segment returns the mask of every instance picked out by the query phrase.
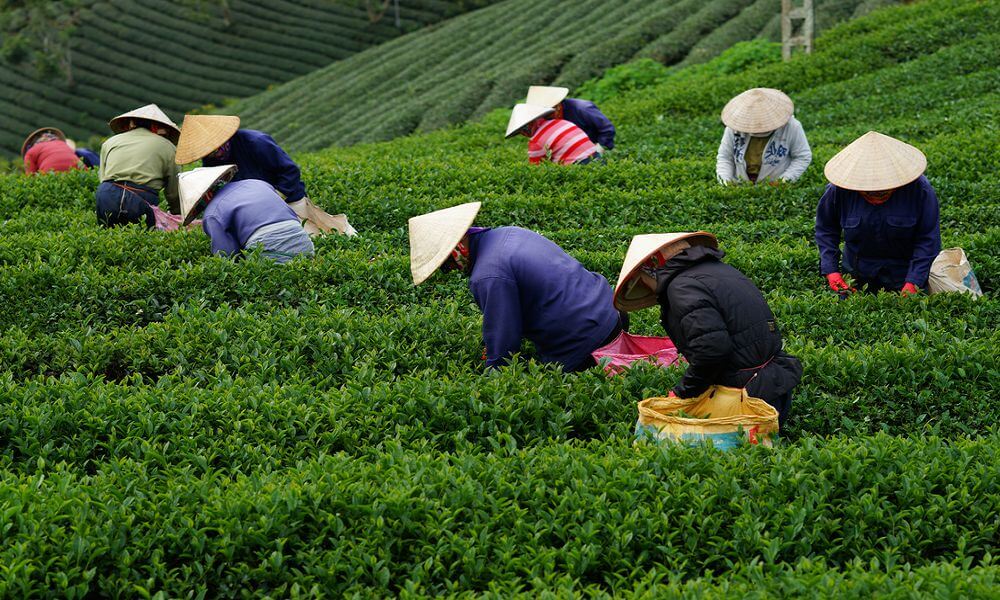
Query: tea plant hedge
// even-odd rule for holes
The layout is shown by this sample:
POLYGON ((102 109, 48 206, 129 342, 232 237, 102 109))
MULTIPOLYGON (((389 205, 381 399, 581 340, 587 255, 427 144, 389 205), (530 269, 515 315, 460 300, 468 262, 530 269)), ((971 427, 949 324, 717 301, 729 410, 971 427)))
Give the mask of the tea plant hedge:
MULTIPOLYGON (((494 0, 420 0, 400 2, 400 28, 396 27, 392 10, 373 23, 363 1, 299 0, 229 0, 228 23, 215 2, 183 3, 166 0, 87 0, 69 39, 72 85, 62 76, 41 79, 30 65, 0 62, 0 156, 16 156, 26 134, 43 125, 61 126, 71 137, 80 139, 108 135, 106 120, 131 108, 154 101, 178 120, 186 111, 231 98, 249 96, 399 36, 488 4, 494 0)), ((0 24, 6 21, 18 9, 0 8, 0 24)))
MULTIPOLYGON (((292 149, 314 150, 337 144, 387 140, 414 132, 423 133, 480 116, 499 107, 509 107, 523 98, 529 84, 552 83, 573 88, 632 58, 652 58, 664 64, 704 62, 735 43, 759 37, 767 26, 763 14, 780 15, 780 0, 664 0, 657 2, 626 0, 611 3, 600 0, 563 0, 541 4, 527 0, 507 0, 431 28, 410 34, 226 107, 227 112, 239 114, 252 126, 271 132, 292 149)), ((866 2, 862 0, 816 0, 817 32, 849 16, 866 2)), ((780 33, 767 37, 780 40, 780 33)))
MULTIPOLYGON (((591 168, 528 167, 523 141, 503 141, 504 110, 459 127, 393 141, 298 155, 311 198, 329 210, 348 212, 361 237, 317 239, 317 257, 278 267, 252 256, 238 263, 210 256, 204 234, 98 229, 92 212, 94 173, 0 178, 0 597, 60 596, 227 597, 605 595, 639 594, 672 597, 792 596, 994 597, 998 588, 1000 361, 1000 224, 997 139, 998 5, 974 0, 930 0, 884 10, 829 30, 813 55, 786 63, 745 60, 760 48, 743 45, 708 63, 686 67, 602 104, 621 132, 608 164, 591 168), (523 357, 495 373, 481 370, 480 316, 460 275, 439 276, 417 289, 409 282, 406 219, 424 211, 482 199, 481 225, 519 225, 543 232, 592 269, 613 280, 633 233, 701 228, 717 233, 728 259, 765 290, 789 349, 806 367, 782 441, 772 450, 633 446, 635 403, 672 387, 682 372, 642 367, 610 379, 596 369, 570 376, 523 357), (869 128, 900 137, 927 153, 929 178, 940 194, 943 243, 967 250, 986 297, 870 295, 839 301, 820 276, 811 227, 826 159, 869 128), (722 188, 714 181, 714 154, 722 129, 717 114, 731 95, 756 84, 780 87, 792 96, 816 158, 796 186, 722 188)), ((634 313, 634 332, 661 334, 655 309, 634 313)))

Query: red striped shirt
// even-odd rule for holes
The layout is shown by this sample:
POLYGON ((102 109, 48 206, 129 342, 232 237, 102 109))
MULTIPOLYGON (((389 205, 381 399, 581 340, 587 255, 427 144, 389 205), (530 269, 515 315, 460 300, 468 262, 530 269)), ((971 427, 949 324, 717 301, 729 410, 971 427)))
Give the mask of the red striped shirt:
POLYGON ((529 163, 538 164, 546 159, 561 164, 571 164, 595 154, 596 147, 581 128, 569 121, 561 119, 545 120, 529 141, 529 163))

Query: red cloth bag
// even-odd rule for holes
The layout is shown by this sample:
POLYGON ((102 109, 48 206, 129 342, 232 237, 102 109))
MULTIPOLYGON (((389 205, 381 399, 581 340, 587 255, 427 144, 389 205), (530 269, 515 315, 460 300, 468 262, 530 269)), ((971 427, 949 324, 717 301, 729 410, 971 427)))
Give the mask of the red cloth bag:
POLYGON ((655 337, 632 335, 623 331, 616 339, 609 344, 592 352, 593 358, 600 364, 603 359, 610 359, 605 366, 606 372, 610 375, 618 374, 630 367, 636 361, 645 360, 664 367, 674 364, 680 360, 679 353, 671 339, 664 337, 655 337))

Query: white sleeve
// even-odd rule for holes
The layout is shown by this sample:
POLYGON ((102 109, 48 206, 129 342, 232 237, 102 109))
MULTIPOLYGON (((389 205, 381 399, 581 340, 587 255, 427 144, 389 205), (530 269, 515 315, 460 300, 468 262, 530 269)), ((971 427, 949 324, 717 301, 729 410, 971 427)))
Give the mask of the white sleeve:
POLYGON ((780 178, 784 180, 793 182, 799 179, 810 164, 812 159, 811 149, 808 142, 801 125, 797 120, 793 122, 794 127, 789 136, 789 145, 790 163, 780 178))
POLYGON ((734 144, 733 131, 728 127, 726 127, 717 154, 717 164, 716 166, 717 178, 720 183, 725 184, 736 180, 733 148, 734 144))

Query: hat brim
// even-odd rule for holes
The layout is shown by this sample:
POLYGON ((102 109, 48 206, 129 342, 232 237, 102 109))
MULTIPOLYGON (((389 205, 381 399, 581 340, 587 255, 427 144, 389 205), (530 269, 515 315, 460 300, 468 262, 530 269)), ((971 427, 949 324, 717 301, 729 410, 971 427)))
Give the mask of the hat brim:
POLYGON ((180 174, 178 183, 183 214, 183 225, 187 225, 203 212, 209 201, 204 197, 219 181, 230 182, 236 173, 236 165, 224 165, 215 167, 205 167, 184 172, 180 174), (190 200, 197 195, 194 203, 190 200), (190 205, 189 209, 184 207, 190 205))
POLYGON ((725 125, 734 131, 753 135, 767 133, 780 128, 787 124, 794 114, 794 103, 788 96, 779 90, 768 88, 753 88, 742 93, 731 99, 724 108, 721 115, 721 119, 725 125))
POLYGON ((481 202, 472 202, 414 217, 409 220, 411 275, 415 286, 420 285, 439 269, 472 225, 481 207, 481 202))
POLYGON ((824 174, 830 182, 842 189, 867 192, 884 191, 898 188, 908 184, 919 178, 926 170, 927 160, 923 152, 913 146, 899 140, 871 130, 847 146, 828 161, 824 168, 824 174))
POLYGON ((175 157, 175 162, 180 165, 192 163, 203 158, 216 150, 236 134, 240 126, 240 117, 227 115, 185 115, 175 157))
POLYGON ((569 89, 564 87, 544 86, 530 86, 527 96, 524 103, 541 106, 552 107, 556 106, 568 97, 569 89))
POLYGON ((617 309, 628 312, 649 307, 657 304, 656 293, 652 290, 637 288, 640 270, 645 263, 657 253, 664 252, 666 261, 679 253, 681 249, 671 250, 671 247, 681 242, 686 242, 692 246, 700 245, 718 249, 718 239, 710 232, 699 231, 680 234, 655 234, 635 236, 626 255, 614 292, 614 304, 617 309))
POLYGON ((542 106, 523 104, 523 103, 515 106, 511 113, 506 133, 505 138, 509 138, 515 135, 523 128, 537 119, 551 115, 556 111, 552 108, 542 106))
POLYGON ((34 139, 43 133, 51 132, 57 135, 61 140, 66 141, 66 136, 60 129, 52 127, 43 127, 34 131, 25 138, 21 148, 21 157, 23 158, 34 139))

